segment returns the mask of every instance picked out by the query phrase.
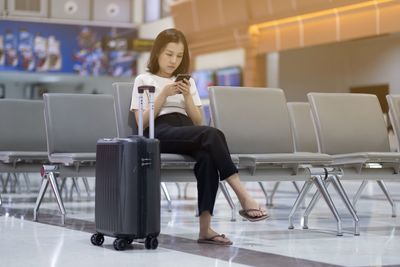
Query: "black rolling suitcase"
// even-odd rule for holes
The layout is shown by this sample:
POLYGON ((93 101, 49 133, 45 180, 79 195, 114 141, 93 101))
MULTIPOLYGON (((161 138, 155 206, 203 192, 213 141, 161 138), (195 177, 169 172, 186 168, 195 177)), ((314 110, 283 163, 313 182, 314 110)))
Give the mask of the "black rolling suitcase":
POLYGON ((104 236, 117 237, 113 243, 116 250, 124 250, 127 244, 132 243, 134 239, 145 239, 145 248, 150 249, 156 249, 158 245, 157 238, 160 232, 160 160, 159 141, 154 138, 154 86, 139 86, 140 104, 139 135, 126 138, 101 139, 97 142, 96 161, 95 218, 96 233, 92 235, 91 240, 92 244, 100 246, 104 241, 104 236), (150 138, 143 137, 143 90, 149 90, 150 100, 150 138))

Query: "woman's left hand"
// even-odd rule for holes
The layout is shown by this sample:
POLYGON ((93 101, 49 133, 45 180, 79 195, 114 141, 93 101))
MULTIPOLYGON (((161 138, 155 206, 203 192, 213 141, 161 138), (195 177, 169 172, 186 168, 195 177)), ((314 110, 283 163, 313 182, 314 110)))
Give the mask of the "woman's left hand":
POLYGON ((190 95, 190 82, 186 79, 183 80, 177 83, 178 89, 182 94, 185 97, 189 95, 190 95))

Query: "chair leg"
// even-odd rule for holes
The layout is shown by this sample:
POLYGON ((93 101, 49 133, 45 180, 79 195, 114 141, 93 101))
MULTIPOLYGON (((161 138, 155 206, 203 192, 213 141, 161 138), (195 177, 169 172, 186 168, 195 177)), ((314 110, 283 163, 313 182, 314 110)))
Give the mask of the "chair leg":
POLYGON ((187 182, 185 183, 184 192, 184 199, 187 199, 187 191, 190 184, 191 183, 187 182))
POLYGON ((84 183, 85 188, 88 198, 92 197, 91 196, 90 188, 87 177, 82 177, 83 185, 84 183))
POLYGON ((26 186, 26 190, 27 192, 31 192, 31 185, 29 177, 30 176, 26 173, 21 174, 23 175, 26 186))
POLYGON ((62 199, 60 195, 60 194, 55 176, 53 172, 49 172, 48 175, 49 181, 57 201, 57 203, 61 212, 62 224, 63 225, 65 225, 65 210, 62 199))
POLYGON ((383 180, 378 180, 377 182, 381 189, 385 195, 390 204, 391 204, 392 208, 392 217, 396 217, 397 216, 396 209, 396 205, 393 199, 390 194, 386 185, 383 180))
POLYGON ((323 179, 319 176, 316 176, 314 180, 314 182, 320 192, 321 192, 322 196, 330 209, 332 213, 337 221, 337 234, 338 236, 342 236, 342 222, 340 217, 329 194, 324 185, 323 179))
POLYGON ((17 174, 16 173, 12 173, 12 175, 13 179, 11 179, 10 188, 10 193, 20 193, 21 189, 20 191, 20 185, 17 174))
POLYGON ((280 182, 276 182, 274 185, 273 189, 272 189, 270 198, 269 202, 269 206, 272 207, 273 205, 273 198, 279 186, 280 182))
POLYGON ((264 194, 266 200, 266 204, 264 205, 269 206, 269 200, 267 190, 265 188, 263 183, 262 182, 258 182, 259 185, 261 189, 264 194))
POLYGON ((288 229, 294 229, 293 221, 293 217, 296 212, 298 209, 304 198, 311 187, 313 182, 312 179, 312 178, 304 182, 302 189, 296 199, 294 204, 289 215, 289 225, 288 229))
POLYGON ((42 201, 47 189, 49 182, 48 177, 47 179, 47 174, 45 174, 42 179, 42 181, 39 192, 34 209, 33 214, 34 218, 32 219, 35 221, 37 221, 37 213, 41 204, 42 201))
POLYGON ((3 174, 1 172, 0 174, 0 180, 2 187, 3 192, 5 188, 5 183, 3 178, 3 174))
POLYGON ((228 190, 226 186, 225 182, 222 181, 220 182, 219 183, 221 191, 225 197, 231 209, 231 221, 236 221, 236 207, 228 190))
POLYGON ((73 188, 75 188, 79 199, 81 198, 81 192, 78 182, 77 177, 72 177, 72 182, 70 194, 70 198, 72 201, 73 195, 73 188))
POLYGON ((292 183, 295 188, 298 194, 299 192, 300 194, 300 188, 297 183, 296 181, 292 181, 292 183))
MULTIPOLYGON (((316 204, 320 199, 322 195, 321 194, 319 190, 317 189, 312 198, 309 204, 304 212, 303 217, 303 229, 308 229, 308 219, 311 212, 315 206, 316 204)), ((330 186, 329 185, 329 182, 326 182, 326 187, 330 186)))
POLYGON ((356 211, 356 205, 360 197, 368 182, 365 178, 362 183, 356 193, 354 197, 353 198, 353 206, 356 211))
POLYGON ((332 176, 329 178, 331 178, 333 185, 338 193, 342 199, 348 210, 353 218, 354 222, 354 235, 358 236, 359 234, 360 236, 358 224, 359 223, 359 219, 354 208, 351 203, 342 185, 338 176, 332 176))
POLYGON ((9 180, 10 182, 11 174, 9 173, 8 172, 4 183, 3 184, 3 191, 1 192, 6 193, 7 193, 7 188, 9 180))
MULTIPOLYGON (((300 192, 300 188, 296 181, 292 181, 292 183, 296 190, 299 195, 300 192)), ((304 209, 306 208, 305 199, 304 199, 302 203, 302 208, 304 209)))
POLYGON ((61 180, 62 178, 61 186, 60 184, 59 190, 61 193, 62 195, 63 193, 64 191, 65 193, 64 192, 65 198, 68 198, 68 187, 66 185, 67 177, 62 177, 61 180))
POLYGON ((166 184, 165 182, 161 182, 161 188, 168 203, 168 211, 171 212, 172 210, 172 203, 170 195, 167 186, 166 188, 166 184))
POLYGON ((21 193, 22 191, 22 186, 20 180, 20 173, 14 173, 16 189, 16 193, 21 193))
POLYGON ((176 188, 177 186, 178 195, 178 199, 181 199, 181 188, 179 183, 177 182, 175 182, 176 188))

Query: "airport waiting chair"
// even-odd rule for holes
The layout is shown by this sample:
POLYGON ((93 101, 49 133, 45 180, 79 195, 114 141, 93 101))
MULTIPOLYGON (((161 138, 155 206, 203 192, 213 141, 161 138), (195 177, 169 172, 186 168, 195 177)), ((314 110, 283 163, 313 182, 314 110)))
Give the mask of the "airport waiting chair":
MULTIPOLYGON (((23 174, 27 178, 26 173, 39 173, 41 165, 48 160, 47 155, 45 128, 43 116, 43 101, 14 99, 0 99, 0 123, 1 127, 0 136, 0 173, 6 173, 6 179, 3 183, 3 191, 7 186, 7 181, 13 176, 17 181, 17 174, 23 174)), ((25 180, 29 189, 29 179, 25 179, 25 180)), ((1 196, 0 203, 1 205, 1 196)))
MULTIPOLYGON (((161 153, 161 171, 162 189, 169 203, 169 208, 171 211, 171 200, 164 182, 196 182, 196 181, 193 171, 194 166, 196 162, 193 158, 187 155, 167 153, 161 153)), ((132 98, 133 83, 123 82, 113 83, 113 93, 115 100, 115 108, 118 125, 118 136, 127 136, 137 132, 137 127, 134 115, 130 110, 131 96, 132 98)), ((236 208, 230 196, 225 183, 221 182, 220 184, 220 188, 231 208, 231 221, 236 221, 236 208)), ((238 159, 232 159, 237 162, 238 162, 238 159)))
POLYGON ((42 177, 42 181, 39 193, 36 202, 34 210, 34 220, 36 221, 39 208, 49 183, 56 198, 59 208, 61 212, 62 224, 65 224, 65 210, 57 184, 57 177, 95 177, 96 146, 97 140, 101 138, 112 138, 117 136, 117 124, 114 109, 114 98, 110 95, 67 94, 44 94, 44 111, 45 125, 47 140, 47 152, 50 163, 43 166, 41 171, 42 177))
MULTIPOLYGON (((399 108, 398 106, 396 96, 389 96, 388 94, 387 98, 389 106, 389 118, 386 119, 391 121, 393 126, 393 131, 395 131, 395 136, 397 136, 396 131, 398 132, 399 131, 395 129, 399 124, 399 123, 396 119, 396 111, 397 113, 399 108)), ((392 217, 396 217, 397 215, 396 205, 386 185, 383 180, 377 180, 377 183, 383 192, 386 197, 392 208, 392 217)), ((365 188, 368 183, 368 179, 364 179, 362 183, 356 193, 353 199, 353 206, 355 207, 357 203, 361 196, 361 195, 365 188)), ((395 152, 400 150, 396 149, 390 145, 390 132, 388 131, 390 151, 395 152)))
MULTIPOLYGON (((213 121, 216 127, 224 133, 231 153, 239 158, 239 172, 242 181, 305 181, 303 187, 293 206, 289 216, 289 228, 293 229, 293 217, 312 184, 316 185, 337 221, 337 235, 342 235, 341 219, 331 198, 325 187, 324 180, 333 178, 336 173, 342 174, 340 169, 329 167, 332 160, 331 155, 307 152, 295 152, 290 121, 284 93, 282 89, 264 88, 230 87, 209 87, 210 103, 213 121)), ((346 201, 346 206, 351 205, 344 191, 336 188, 340 196, 346 201)), ((354 233, 358 235, 358 217, 352 213, 355 227, 354 233)))
MULTIPOLYGON (((364 181, 373 180, 378 182, 392 206, 392 216, 396 217, 396 207, 388 192, 383 180, 399 180, 400 153, 396 152, 391 152, 388 137, 386 126, 379 102, 377 96, 366 94, 334 93, 309 93, 308 97, 311 107, 318 139, 319 149, 321 152, 331 155, 333 159, 332 165, 343 170, 344 175, 338 175, 342 179, 347 179, 364 181)), ((306 209, 305 216, 309 213, 306 209)), ((312 208, 312 203, 308 208, 312 208)))
MULTIPOLYGON (((288 102, 287 105, 293 134, 295 149, 296 152, 309 152, 318 153, 318 149, 317 138, 314 129, 309 103, 305 102, 288 102)), ((269 204, 273 207, 273 198, 276 192, 280 182, 276 182, 271 193, 269 204)), ((300 193, 300 188, 294 180, 293 184, 296 190, 300 193)))
MULTIPOLYGON (((289 102, 287 104, 291 122, 292 126, 295 148, 297 152, 318 152, 318 141, 315 130, 310 104, 307 102, 289 102)), ((308 228, 308 218, 314 206, 322 195, 317 191, 304 213, 303 216, 303 228, 306 229, 308 228)), ((340 190, 345 191, 336 176, 329 179, 325 179, 325 186, 328 187, 333 180, 336 190, 340 190)), ((346 194, 346 199, 344 202, 347 207, 352 215, 357 218, 355 208, 349 202, 346 194)))

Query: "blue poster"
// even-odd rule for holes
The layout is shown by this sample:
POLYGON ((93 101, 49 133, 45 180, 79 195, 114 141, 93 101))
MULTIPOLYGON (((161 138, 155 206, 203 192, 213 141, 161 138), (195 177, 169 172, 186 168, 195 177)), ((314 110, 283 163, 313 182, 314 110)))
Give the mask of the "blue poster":
POLYGON ((100 27, 57 24, 25 22, 18 22, 14 21, 0 20, 0 71, 21 71, 36 72, 59 73, 75 73, 84 76, 97 76, 101 75, 120 76, 130 77, 136 74, 136 65, 137 53, 129 50, 132 40, 136 38, 137 34, 136 30, 122 28, 100 27))

